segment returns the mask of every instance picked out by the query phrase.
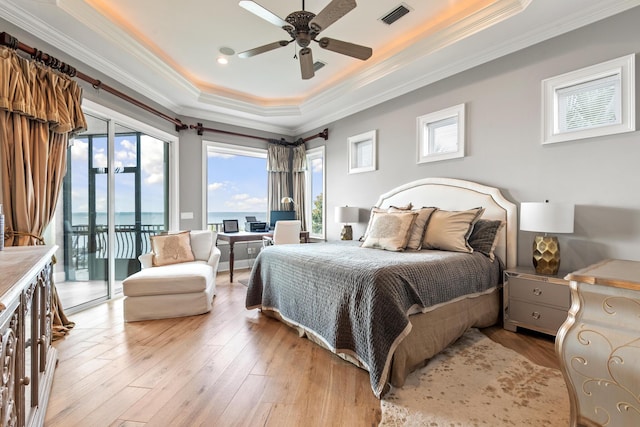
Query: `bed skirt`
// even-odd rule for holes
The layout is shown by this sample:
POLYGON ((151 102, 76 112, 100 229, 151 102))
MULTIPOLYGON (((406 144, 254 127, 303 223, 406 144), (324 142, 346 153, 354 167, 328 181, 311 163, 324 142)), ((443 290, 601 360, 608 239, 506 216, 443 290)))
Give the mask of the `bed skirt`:
MULTIPOLYGON (((472 296, 441 305, 431 311, 411 315, 409 319, 412 325, 411 331, 400 343, 393 354, 389 376, 387 382, 396 387, 402 387, 408 375, 415 370, 425 366, 428 360, 450 345, 463 335, 470 327, 482 328, 491 326, 497 323, 500 313, 500 299, 501 293, 499 288, 495 288, 492 292, 472 296)), ((323 340, 301 326, 292 324, 285 319, 276 311, 262 309, 263 314, 278 320, 297 330, 301 337, 305 337, 326 349, 333 351, 325 345, 323 340)), ((339 353, 333 353, 361 368, 366 369, 356 358, 349 354, 339 353)), ((383 394, 389 389, 387 385, 383 394)))

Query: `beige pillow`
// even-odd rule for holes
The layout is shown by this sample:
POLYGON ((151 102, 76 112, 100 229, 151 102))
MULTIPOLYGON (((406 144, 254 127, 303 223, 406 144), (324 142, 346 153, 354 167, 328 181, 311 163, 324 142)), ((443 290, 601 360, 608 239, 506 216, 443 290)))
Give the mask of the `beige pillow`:
MULTIPOLYGON (((417 214, 410 232, 410 234, 406 249, 417 250, 421 249, 424 236, 430 217, 438 209, 434 207, 423 207, 423 208, 412 210, 417 213, 417 214)), ((392 207, 388 210, 391 212, 399 212, 397 208, 392 207)))
POLYGON ((473 225, 480 218, 484 211, 484 208, 477 208, 464 211, 455 211, 437 210, 431 216, 423 240, 422 249, 436 249, 449 251, 466 252, 473 253, 473 249, 468 243, 468 239, 473 229, 473 225))
POLYGON ((370 229, 361 247, 381 249, 392 251, 400 251, 404 250, 407 244, 413 223, 418 213, 413 211, 391 212, 381 212, 373 211, 370 223, 370 229))
POLYGON ((189 230, 179 233, 162 235, 150 236, 153 255, 153 266, 159 266, 192 261, 195 260, 191 247, 189 230))
POLYGON ((366 228, 363 236, 358 240, 365 241, 371 227, 374 216, 374 213, 379 212, 404 211, 410 211, 412 208, 412 204, 410 201, 407 205, 401 206, 391 206, 388 208, 382 208, 374 207, 371 209, 369 221, 366 228))

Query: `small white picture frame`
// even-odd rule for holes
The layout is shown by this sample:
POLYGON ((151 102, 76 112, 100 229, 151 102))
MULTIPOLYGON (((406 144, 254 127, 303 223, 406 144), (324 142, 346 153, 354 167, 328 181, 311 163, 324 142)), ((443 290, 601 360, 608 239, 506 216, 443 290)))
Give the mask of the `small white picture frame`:
POLYGON ((349 164, 349 174, 359 173, 373 171, 377 169, 377 130, 373 130, 354 136, 348 138, 349 164))
POLYGON ((465 103, 421 116, 417 118, 417 164, 425 163, 457 158, 464 157, 465 153, 465 103))

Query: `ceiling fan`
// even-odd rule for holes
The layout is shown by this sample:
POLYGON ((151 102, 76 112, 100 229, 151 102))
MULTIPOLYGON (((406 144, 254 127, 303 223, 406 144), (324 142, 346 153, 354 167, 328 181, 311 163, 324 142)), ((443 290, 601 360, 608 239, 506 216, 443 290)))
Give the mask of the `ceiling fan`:
POLYGON ((282 28, 291 36, 291 40, 283 40, 274 42, 245 51, 238 54, 239 58, 247 58, 285 46, 294 41, 300 46, 299 57, 302 79, 311 79, 315 73, 312 52, 309 46, 312 41, 318 43, 321 48, 363 60, 370 58, 372 54, 371 48, 327 37, 316 39, 319 33, 341 18, 357 6, 356 0, 333 0, 317 15, 311 12, 305 11, 304 0, 302 0, 302 10, 290 13, 284 20, 255 2, 250 0, 241 0, 239 5, 259 17, 282 28))

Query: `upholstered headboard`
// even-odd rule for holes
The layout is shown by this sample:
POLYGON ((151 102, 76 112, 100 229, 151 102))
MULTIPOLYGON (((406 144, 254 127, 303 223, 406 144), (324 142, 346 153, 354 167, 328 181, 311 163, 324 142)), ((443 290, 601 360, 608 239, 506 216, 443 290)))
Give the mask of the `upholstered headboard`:
POLYGON ((487 219, 497 219, 505 221, 506 225, 501 231, 495 252, 505 263, 507 267, 515 267, 517 263, 517 206, 506 199, 498 189, 469 181, 447 178, 425 178, 402 185, 386 193, 382 194, 376 203, 376 207, 385 208, 392 205, 401 206, 412 202, 413 208, 428 207, 436 207, 447 210, 464 210, 479 207, 486 208, 482 218, 487 219))

